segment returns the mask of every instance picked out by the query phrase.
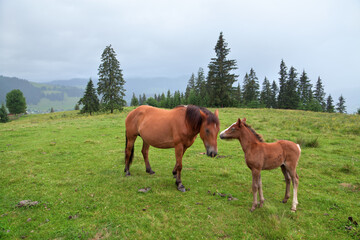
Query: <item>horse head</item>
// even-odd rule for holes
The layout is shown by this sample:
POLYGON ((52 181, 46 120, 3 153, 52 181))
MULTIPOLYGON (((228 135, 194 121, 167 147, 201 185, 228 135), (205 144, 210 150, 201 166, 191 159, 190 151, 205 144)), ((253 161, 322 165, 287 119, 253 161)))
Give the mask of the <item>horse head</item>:
POLYGON ((243 120, 240 120, 240 118, 238 118, 238 121, 234 123, 229 127, 220 133, 220 139, 228 140, 233 139, 239 139, 240 137, 240 131, 242 127, 243 127, 246 122, 246 118, 243 118, 243 120))
POLYGON ((218 109, 217 111, 216 109, 214 113, 209 112, 211 111, 205 112, 204 109, 200 110, 202 121, 200 129, 200 137, 202 140, 206 149, 207 153, 207 155, 211 157, 215 157, 217 154, 217 136, 220 128, 219 124, 220 125, 218 117, 218 109))

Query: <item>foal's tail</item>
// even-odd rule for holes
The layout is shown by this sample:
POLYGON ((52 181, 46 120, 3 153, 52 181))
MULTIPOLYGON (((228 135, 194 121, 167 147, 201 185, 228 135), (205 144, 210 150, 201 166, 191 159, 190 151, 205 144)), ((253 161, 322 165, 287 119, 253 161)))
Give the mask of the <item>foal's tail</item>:
MULTIPOLYGON (((134 144, 131 150, 131 153, 129 159, 129 165, 132 163, 134 154, 134 144)), ((128 141, 128 139, 125 131, 126 142, 125 153, 125 165, 126 163, 126 152, 128 141)))

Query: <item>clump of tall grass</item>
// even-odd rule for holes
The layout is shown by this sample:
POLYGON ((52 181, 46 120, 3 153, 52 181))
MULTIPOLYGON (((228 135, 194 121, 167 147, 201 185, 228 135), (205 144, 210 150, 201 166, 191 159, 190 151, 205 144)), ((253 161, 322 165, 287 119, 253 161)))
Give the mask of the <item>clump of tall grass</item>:
POLYGON ((307 138, 299 137, 298 139, 297 137, 296 143, 300 145, 301 147, 310 148, 318 148, 319 146, 319 144, 318 137, 312 138, 307 138))

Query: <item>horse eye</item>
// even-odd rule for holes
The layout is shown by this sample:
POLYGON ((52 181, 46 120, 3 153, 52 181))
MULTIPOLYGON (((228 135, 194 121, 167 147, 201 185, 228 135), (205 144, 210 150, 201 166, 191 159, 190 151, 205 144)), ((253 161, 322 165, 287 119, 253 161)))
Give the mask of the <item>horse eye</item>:
POLYGON ((205 129, 205 131, 208 135, 210 133, 209 129, 205 129))
POLYGON ((231 130, 234 131, 235 129, 235 127, 232 127, 231 130))

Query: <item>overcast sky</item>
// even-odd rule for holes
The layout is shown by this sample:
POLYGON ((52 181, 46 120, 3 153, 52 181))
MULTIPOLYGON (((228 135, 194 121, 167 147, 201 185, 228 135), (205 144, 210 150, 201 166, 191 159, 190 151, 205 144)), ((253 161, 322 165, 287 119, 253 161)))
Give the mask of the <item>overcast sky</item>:
POLYGON ((340 94, 344 95, 350 114, 360 107, 360 76, 360 0, 271 0, 230 0, 208 1, 186 0, 177 1, 169 0, 82 0, 0 0, 0 75, 17 77, 37 82, 63 79, 96 77, 102 51, 107 45, 111 44, 116 53, 125 77, 156 77, 175 77, 184 76, 186 85, 186 80, 202 66, 207 73, 207 66, 211 58, 215 56, 214 47, 221 31, 231 50, 228 58, 237 60, 239 80, 241 85, 245 74, 253 67, 261 84, 265 76, 270 80, 277 80, 280 62, 283 58, 288 68, 293 65, 300 73, 305 69, 314 85, 319 75, 325 86, 325 92, 332 94, 335 104, 340 94))

